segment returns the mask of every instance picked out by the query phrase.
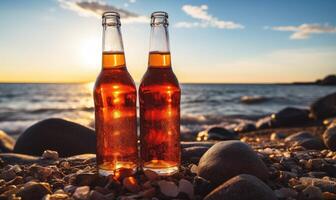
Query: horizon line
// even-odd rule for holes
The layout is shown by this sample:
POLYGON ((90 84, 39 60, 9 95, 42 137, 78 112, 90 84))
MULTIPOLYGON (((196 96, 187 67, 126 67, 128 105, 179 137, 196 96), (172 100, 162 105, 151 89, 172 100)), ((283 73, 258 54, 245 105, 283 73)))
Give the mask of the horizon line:
MULTIPOLYGON (((286 85, 295 84, 299 85, 302 84, 315 84, 315 81, 303 81, 301 82, 295 81, 293 82, 180 82, 179 84, 220 84, 288 84, 286 85)), ((15 81, 8 82, 4 81, 0 81, 0 84, 87 84, 94 83, 94 81, 73 82, 66 82, 68 81, 62 82, 13 82, 15 81)), ((141 82, 136 82, 134 83, 138 84, 141 82)))

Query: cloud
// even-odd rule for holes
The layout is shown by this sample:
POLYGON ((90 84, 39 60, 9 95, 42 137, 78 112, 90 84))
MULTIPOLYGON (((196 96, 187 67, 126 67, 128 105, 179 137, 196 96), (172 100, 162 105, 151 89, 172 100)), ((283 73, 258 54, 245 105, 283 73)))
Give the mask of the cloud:
POLYGON ((336 27, 326 24, 320 25, 322 24, 301 24, 303 25, 295 26, 277 26, 270 28, 273 30, 277 31, 281 31, 294 32, 290 37, 290 39, 308 39, 313 34, 333 33, 336 33, 336 27))
POLYGON ((142 16, 124 9, 113 6, 101 1, 91 0, 58 0, 61 7, 65 9, 71 10, 78 13, 80 16, 93 17, 91 16, 100 18, 105 11, 115 11, 119 13, 121 18, 122 23, 149 23, 149 18, 145 16, 142 16))
POLYGON ((212 16, 212 15, 208 14, 207 9, 208 11, 208 7, 207 5, 195 6, 189 5, 186 5, 182 6, 182 9, 185 13, 193 18, 199 20, 195 22, 184 22, 186 21, 179 22, 175 24, 175 27, 182 28, 197 28, 195 27, 205 28, 210 27, 222 29, 243 29, 244 27, 243 25, 230 21, 224 21, 212 16))

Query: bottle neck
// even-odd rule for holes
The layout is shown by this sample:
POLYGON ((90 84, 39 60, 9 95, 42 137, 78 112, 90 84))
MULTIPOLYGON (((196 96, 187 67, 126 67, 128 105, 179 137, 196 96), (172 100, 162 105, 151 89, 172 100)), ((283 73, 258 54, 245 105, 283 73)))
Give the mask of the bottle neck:
POLYGON ((120 24, 103 24, 103 46, 102 61, 102 65, 103 69, 119 68, 127 66, 126 65, 123 45, 120 28, 120 24))
POLYGON ((167 23, 152 23, 151 26, 152 26, 151 30, 150 43, 149 55, 148 66, 152 68, 170 68, 171 66, 171 60, 169 44, 168 25, 167 23))

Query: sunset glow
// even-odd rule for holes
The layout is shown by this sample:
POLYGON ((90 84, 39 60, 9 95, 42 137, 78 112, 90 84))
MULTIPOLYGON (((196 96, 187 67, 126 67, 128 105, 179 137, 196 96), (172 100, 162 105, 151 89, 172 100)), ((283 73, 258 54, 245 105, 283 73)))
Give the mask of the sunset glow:
POLYGON ((150 31, 149 20, 149 14, 156 10, 163 10, 169 13, 170 40, 172 65, 177 76, 182 83, 189 82, 232 83, 313 81, 336 72, 336 15, 334 10, 336 2, 331 0, 321 1, 282 1, 270 3, 264 0, 249 4, 244 1, 186 2, 174 1, 136 1, 125 4, 125 0, 112 1, 108 0, 100 1, 73 0, 19 1, 15 0, 0 2, 1 31, 0 36, 0 82, 90 82, 94 81, 101 68, 102 31, 101 20, 102 10, 94 10, 94 6, 100 6, 109 9, 113 8, 122 13, 121 28, 124 43, 127 67, 135 81, 139 82, 147 67, 150 31), (86 8, 85 2, 90 2, 86 8), (260 12, 261 7, 264 11, 260 12))

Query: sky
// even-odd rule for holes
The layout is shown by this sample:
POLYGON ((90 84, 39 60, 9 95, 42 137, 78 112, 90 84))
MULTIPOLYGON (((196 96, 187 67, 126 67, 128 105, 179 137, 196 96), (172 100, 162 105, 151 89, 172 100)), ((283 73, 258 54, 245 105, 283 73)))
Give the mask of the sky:
POLYGON ((150 31, 149 18, 151 12, 161 10, 169 13, 169 31, 173 70, 181 83, 274 83, 300 81, 312 81, 336 72, 336 0, 248 0, 197 1, 175 0, 114 0, 34 0, 30 1, 14 0, 1 0, 0 5, 0 82, 90 82, 95 80, 101 69, 101 46, 102 36, 101 15, 104 10, 118 11, 121 15, 121 28, 125 50, 127 67, 135 81, 139 82, 147 67, 150 31))

